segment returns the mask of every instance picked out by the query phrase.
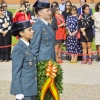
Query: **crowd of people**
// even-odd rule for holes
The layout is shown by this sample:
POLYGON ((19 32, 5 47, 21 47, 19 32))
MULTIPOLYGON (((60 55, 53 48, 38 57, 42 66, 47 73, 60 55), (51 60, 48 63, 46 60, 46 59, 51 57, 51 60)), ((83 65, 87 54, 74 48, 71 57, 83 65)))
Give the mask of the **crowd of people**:
MULTIPOLYGON (((82 54, 82 64, 92 64, 92 44, 94 36, 94 32, 95 34, 95 45, 97 46, 97 50, 99 50, 100 51, 100 40, 99 42, 100 34, 100 2, 96 3, 95 10, 96 11, 92 16, 92 11, 89 6, 89 5, 86 4, 86 0, 80 0, 81 7, 77 9, 77 7, 73 5, 70 1, 62 0, 62 4, 59 5, 58 2, 54 1, 50 6, 50 2, 47 0, 39 0, 34 3, 32 7, 32 11, 30 11, 30 5, 28 1, 23 2, 13 15, 12 14, 11 12, 7 11, 7 4, 6 2, 2 2, 0 8, 0 46, 6 46, 11 44, 11 34, 19 39, 19 41, 15 46, 12 52, 12 79, 10 93, 14 95, 16 99, 17 100, 36 100, 37 90, 37 63, 45 60, 47 61, 51 60, 55 61, 60 64, 60 63, 63 63, 60 53, 61 54, 60 50, 61 50, 62 43, 65 43, 66 48, 66 52, 70 53, 70 55, 67 55, 70 60, 71 63, 76 63, 78 59, 78 54, 82 54)), ((8 48, 0 48, 0 62, 4 61, 5 60, 6 62, 10 60, 11 51, 11 47, 6 47, 8 48)), ((98 54, 98 61, 100 61, 100 53, 99 51, 98 54)))
MULTIPOLYGON (((53 13, 55 8, 57 13, 55 14, 53 14, 53 18, 52 25, 53 29, 55 30, 56 38, 56 41, 60 41, 58 43, 59 46, 57 47, 55 44, 55 48, 57 48, 56 60, 60 61, 61 62, 58 58, 57 54, 59 55, 60 51, 59 53, 58 48, 59 50, 61 49, 60 47, 64 40, 65 42, 66 40, 66 51, 71 54, 66 56, 68 56, 67 59, 70 60, 71 63, 76 63, 81 57, 78 57, 79 54, 82 54, 82 60, 82 64, 87 64, 85 63, 92 64, 92 44, 94 36, 94 34, 95 34, 95 41, 96 41, 97 41, 98 38, 97 38, 95 33, 98 31, 96 31, 97 27, 95 26, 96 20, 94 19, 95 13, 100 13, 100 2, 96 4, 95 9, 96 11, 93 15, 92 13, 92 9, 86 4, 86 0, 80 0, 81 7, 79 8, 78 8, 71 3, 70 1, 62 0, 62 4, 59 5, 57 2, 53 2, 51 5, 51 11, 52 9, 53 13), (58 32, 58 31, 61 27, 62 29, 62 31, 58 32), (63 28, 65 28, 65 31, 63 31, 63 28), (67 35, 65 39, 65 34, 67 35), (56 35, 59 34, 58 36, 56 35), (58 37, 59 35, 59 38, 57 38, 58 37), (59 22, 60 20, 60 24, 59 22), (99 10, 96 10, 97 9, 99 10), (58 16, 57 14, 58 13, 58 16), (61 17, 62 16, 64 17, 61 17), (55 23, 57 24, 54 24, 55 23), (64 37, 61 37, 62 36, 64 37)), ((99 51, 100 51, 100 44, 97 45, 95 42, 96 46, 97 46, 97 51, 99 51)), ((100 53, 98 52, 98 61, 100 61, 100 53)), ((98 18, 99 20, 99 17, 98 18)), ((98 42, 99 43, 99 40, 98 42)))
MULTIPOLYGON (((82 64, 87 64, 85 63, 92 64, 92 44, 94 36, 95 38, 95 43, 98 53, 97 52, 98 57, 98 61, 100 61, 100 43, 99 39, 100 35, 100 20, 99 22, 100 16, 99 18, 100 12, 100 2, 97 3, 95 7, 95 13, 93 14, 91 9, 87 3, 86 5, 86 0, 80 0, 80 4, 81 6, 82 7, 78 8, 72 4, 69 0, 61 0, 63 4, 59 4, 59 3, 55 1, 51 3, 51 5, 50 12, 51 10, 50 18, 48 21, 48 22, 52 27, 54 34, 54 42, 55 54, 55 58, 58 63, 62 63, 63 62, 61 58, 61 49, 62 43, 65 43, 66 45, 66 52, 70 53, 70 55, 67 55, 66 53, 66 58, 68 61, 69 59, 71 63, 75 63, 79 60, 82 59, 82 64), (78 56, 78 54, 82 54, 83 55, 82 58, 78 56)), ((2 2, 0 8, 0 23, 2 24, 0 27, 0 46, 4 46, 12 44, 11 43, 11 28, 13 24, 13 23, 17 22, 26 21, 30 21, 32 25, 33 24, 38 20, 38 17, 37 12, 36 12, 34 7, 32 7, 32 12, 30 9, 30 4, 27 0, 20 5, 20 7, 14 12, 13 16, 11 12, 7 11, 7 4, 6 2, 2 2)), ((9 48, 0 48, 0 62, 5 61, 10 61, 11 47, 7 47, 9 48)), ((49 2, 49 0, 38 0, 41 2, 49 2)), ((15 37, 18 38, 18 36, 15 37)))

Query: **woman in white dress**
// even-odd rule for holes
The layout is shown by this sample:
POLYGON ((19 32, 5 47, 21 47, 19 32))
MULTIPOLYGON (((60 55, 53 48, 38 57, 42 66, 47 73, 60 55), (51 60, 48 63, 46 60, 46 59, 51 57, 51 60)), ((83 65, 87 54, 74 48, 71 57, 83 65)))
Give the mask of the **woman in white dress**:
POLYGON ((95 34, 95 43, 97 50, 98 52, 99 50, 98 55, 98 61, 100 61, 100 2, 98 2, 95 7, 95 11, 96 11, 93 15, 94 20, 95 34))

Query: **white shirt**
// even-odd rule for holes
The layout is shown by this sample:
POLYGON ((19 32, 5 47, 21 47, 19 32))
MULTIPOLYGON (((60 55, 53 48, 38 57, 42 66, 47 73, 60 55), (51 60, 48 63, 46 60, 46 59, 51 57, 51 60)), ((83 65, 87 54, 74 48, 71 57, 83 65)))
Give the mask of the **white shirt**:
POLYGON ((81 9, 81 16, 83 14, 82 10, 82 6, 81 9))
POLYGON ((47 26, 48 24, 48 22, 40 18, 38 19, 42 20, 47 26))
POLYGON ((4 11, 4 14, 7 18, 7 11, 4 11))
POLYGON ((27 42, 21 38, 19 39, 21 40, 28 46, 29 46, 29 42, 27 42))
POLYGON ((61 11, 65 11, 65 4, 59 4, 59 7, 61 11))

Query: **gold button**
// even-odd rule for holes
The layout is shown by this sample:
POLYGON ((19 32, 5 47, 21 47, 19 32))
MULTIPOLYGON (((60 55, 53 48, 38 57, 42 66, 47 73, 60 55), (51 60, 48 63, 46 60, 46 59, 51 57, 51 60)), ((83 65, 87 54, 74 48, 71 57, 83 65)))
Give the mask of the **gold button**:
POLYGON ((47 39, 48 39, 48 38, 47 37, 47 39))
POLYGON ((26 80, 25 82, 27 82, 26 80))
POLYGON ((35 79, 36 80, 37 80, 36 76, 35 79))
POLYGON ((35 57, 34 60, 36 59, 35 57))
POLYGON ((37 73, 37 71, 34 72, 37 73))
POLYGON ((36 64, 35 65, 36 67, 36 64))

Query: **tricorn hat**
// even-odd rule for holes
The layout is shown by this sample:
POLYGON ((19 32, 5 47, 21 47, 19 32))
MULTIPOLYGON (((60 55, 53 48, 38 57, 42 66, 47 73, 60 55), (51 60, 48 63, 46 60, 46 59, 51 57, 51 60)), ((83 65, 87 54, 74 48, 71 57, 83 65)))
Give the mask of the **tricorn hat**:
POLYGON ((22 22, 17 22, 13 24, 12 29, 11 29, 13 37, 14 36, 16 36, 20 33, 18 32, 24 29, 28 28, 32 26, 30 22, 31 21, 20 21, 22 22))
POLYGON ((47 2, 43 1, 45 2, 36 1, 33 6, 34 8, 39 9, 50 8, 50 3, 46 1, 47 2))

